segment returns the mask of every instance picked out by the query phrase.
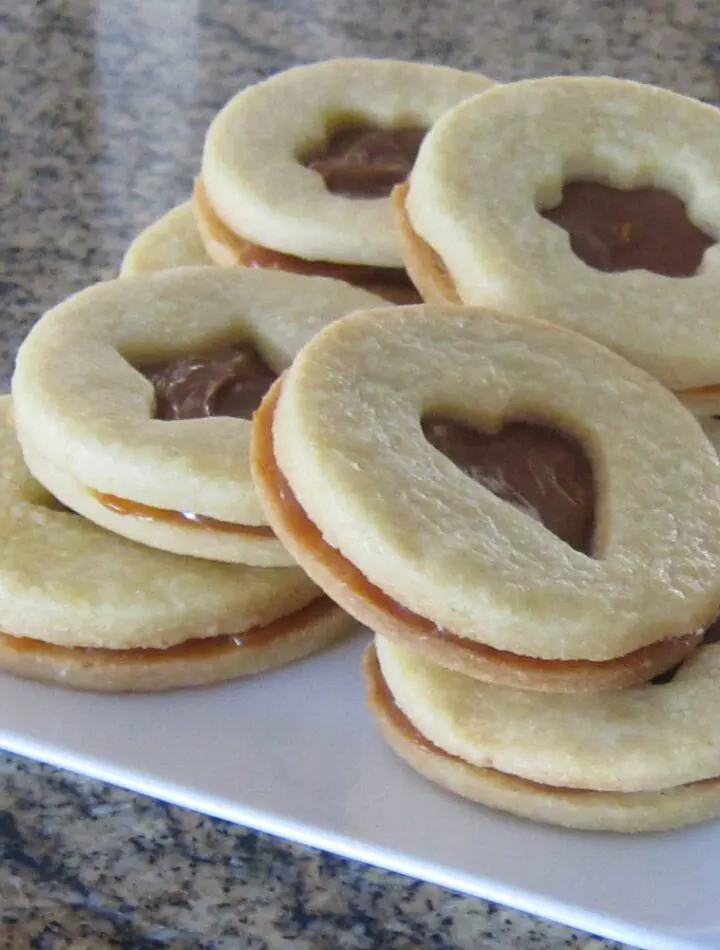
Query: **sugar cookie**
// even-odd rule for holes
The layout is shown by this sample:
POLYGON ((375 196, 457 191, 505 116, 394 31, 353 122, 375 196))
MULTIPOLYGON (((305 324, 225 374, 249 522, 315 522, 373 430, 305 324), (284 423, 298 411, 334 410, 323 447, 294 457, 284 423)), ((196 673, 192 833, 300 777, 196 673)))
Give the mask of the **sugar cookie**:
MULTIPOLYGON (((575 829, 632 833, 661 831, 709 820, 720 815, 720 778, 711 778, 653 791, 615 792, 553 786, 522 778, 489 766, 474 765, 438 746, 424 735, 398 706, 383 677, 374 647, 370 647, 366 653, 364 666, 369 705, 377 718, 384 737, 393 750, 413 769, 440 786, 475 802, 533 820, 575 829)), ((611 763, 613 758, 608 756, 605 761, 611 763)))
POLYGON ((27 677, 77 688, 99 690, 156 690, 215 682, 260 671, 299 658, 325 646, 352 629, 349 621, 298 568, 255 568, 180 557, 139 545, 103 530, 64 508, 28 472, 7 416, 10 398, 0 397, 0 528, 3 539, 0 561, 0 668, 27 677))
POLYGON ((379 298, 336 281, 270 272, 209 267, 176 269, 147 276, 112 281, 89 288, 54 308, 34 327, 20 349, 12 385, 17 433, 31 473, 67 506, 105 527, 132 539, 179 554, 267 566, 283 566, 293 563, 267 524, 254 492, 248 456, 251 412, 273 378, 289 364, 297 350, 321 328, 351 310, 379 303, 379 298))
POLYGON ((487 77, 435 65, 368 59, 337 59, 289 69, 238 93, 221 111, 208 129, 195 199, 198 223, 209 253, 217 263, 272 267, 339 277, 405 303, 414 292, 404 273, 402 257, 394 230, 389 195, 393 185, 405 179, 426 131, 446 110, 494 85, 487 77))
POLYGON ((700 395, 705 406, 711 398, 720 409, 720 340, 715 313, 720 281, 720 113, 715 108, 664 90, 615 78, 555 77, 500 85, 450 111, 428 134, 419 153, 403 203, 401 229, 408 269, 426 298, 486 305, 504 312, 540 318, 578 330, 624 355, 692 402, 700 395))
POLYGON ((207 253, 196 224, 192 203, 188 201, 174 208, 142 231, 133 241, 124 255, 120 270, 120 277, 135 276, 172 268, 186 266, 210 266, 213 262, 207 253))
POLYGON ((696 420, 665 388, 617 355, 575 333, 537 321, 511 318, 478 308, 427 307, 357 313, 331 326, 305 347, 255 415, 252 452, 254 477, 267 517, 289 551, 338 603, 374 630, 418 649, 434 661, 482 679, 545 690, 607 689, 643 681, 684 658, 716 615, 720 601, 720 463, 696 420), (465 457, 447 441, 442 451, 429 442, 432 425, 470 429, 481 449, 479 458, 465 457), (552 488, 562 516, 544 509, 544 494, 552 488), (504 458, 491 460, 496 443, 503 447, 504 458), (526 429, 537 429, 538 454, 526 429))
POLYGON ((720 730, 714 704, 720 704, 720 644, 702 647, 682 665, 673 679, 664 685, 642 684, 626 690, 588 695, 546 695, 483 683, 427 662, 418 653, 378 636, 375 644, 383 676, 399 708, 429 740, 465 761, 553 786, 609 791, 655 791, 720 776, 720 730))

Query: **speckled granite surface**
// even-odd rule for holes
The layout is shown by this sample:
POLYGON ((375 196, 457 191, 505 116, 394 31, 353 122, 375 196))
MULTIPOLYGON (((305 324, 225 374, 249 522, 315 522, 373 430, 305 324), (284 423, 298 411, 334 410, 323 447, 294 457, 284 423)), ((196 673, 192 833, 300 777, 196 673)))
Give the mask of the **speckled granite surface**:
MULTIPOLYGON (((216 109, 241 85, 293 63, 337 55, 373 55, 424 59, 478 69, 503 80, 557 72, 606 73, 654 82, 703 98, 720 99, 720 9, 715 0, 483 0, 405 0, 360 4, 346 0, 124 0, 38 0, 32 3, 1 0, 0 194, 3 208, 1 289, 0 366, 6 379, 20 339, 44 308, 88 283, 113 273, 132 234, 187 195, 200 153, 204 128, 216 109)), ((254 833, 13 757, 0 757, 0 950, 84 948, 301 948, 479 950, 483 948, 609 950, 612 944, 502 908, 254 833)))

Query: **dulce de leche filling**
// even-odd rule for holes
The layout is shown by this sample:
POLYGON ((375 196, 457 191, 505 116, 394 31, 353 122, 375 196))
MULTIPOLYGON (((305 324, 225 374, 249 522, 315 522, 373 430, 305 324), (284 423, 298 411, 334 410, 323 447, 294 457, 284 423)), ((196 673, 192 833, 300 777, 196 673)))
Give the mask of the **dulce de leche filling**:
POLYGON ((593 268, 607 273, 643 269, 667 277, 689 277, 696 273, 702 262, 704 252, 716 242, 689 221, 683 201, 669 192, 656 188, 620 189, 592 181, 571 181, 564 186, 562 200, 556 207, 542 211, 541 216, 569 232, 571 248, 577 257, 593 268))
MULTIPOLYGON (((277 376, 250 343, 227 345, 196 355, 159 360, 135 367, 153 384, 155 391, 155 418, 162 420, 182 420, 220 416, 227 416, 249 420, 277 376)), ((264 537, 274 537, 272 530, 266 525, 239 525, 191 512, 180 512, 148 506, 113 495, 92 490, 93 495, 106 507, 118 513, 148 520, 157 520, 216 531, 247 534, 264 537)))
POLYGON ((302 162, 304 166, 319 173, 331 193, 355 199, 370 199, 388 197, 394 186, 406 180, 412 168, 427 130, 418 126, 383 128, 367 124, 354 124, 337 128, 320 149, 313 150, 302 162))
POLYGON ((404 269, 308 260, 269 249, 243 240, 238 257, 242 266, 276 270, 308 276, 319 276, 340 280, 357 287, 377 294, 397 303, 418 303, 421 299, 404 269))
POLYGON ((156 399, 155 418, 165 420, 182 420, 218 416, 227 416, 249 420, 277 376, 263 360, 251 344, 245 343, 224 346, 198 355, 161 360, 135 367, 154 385, 156 399))
POLYGON ((495 433, 486 433, 442 415, 429 415, 422 419, 423 432, 429 443, 449 458, 467 475, 483 485, 499 497, 526 512, 575 549, 585 554, 591 554, 594 529, 595 494, 592 467, 581 446, 566 434, 537 423, 512 422, 495 433))
POLYGON ((328 597, 320 595, 301 608, 261 625, 254 626, 240 633, 206 637, 195 637, 169 647, 140 647, 121 649, 94 647, 61 646, 32 638, 14 636, 0 632, 0 650, 10 650, 16 654, 29 654, 40 653, 60 659, 64 654, 82 655, 91 660, 125 664, 209 659, 233 653, 240 649, 255 649, 269 646, 276 641, 301 630, 322 618, 336 608, 328 597))

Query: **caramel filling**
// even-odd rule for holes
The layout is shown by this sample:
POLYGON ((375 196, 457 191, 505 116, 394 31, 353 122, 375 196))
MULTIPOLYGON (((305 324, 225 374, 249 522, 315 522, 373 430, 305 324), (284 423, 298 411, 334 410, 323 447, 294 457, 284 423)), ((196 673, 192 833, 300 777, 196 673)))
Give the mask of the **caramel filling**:
POLYGON ((587 555, 591 555, 594 531, 595 490, 591 464, 581 446, 567 435, 540 424, 525 422, 511 422, 496 433, 486 433, 442 415, 428 415, 421 421, 426 439, 464 472, 499 497, 524 511, 573 548, 587 555))
POLYGON ((245 525, 228 522, 189 512, 180 512, 141 504, 110 494, 90 489, 90 493, 103 505, 118 514, 131 516, 144 520, 165 522, 212 531, 270 538, 276 537, 268 525, 245 525))
POLYGON ((543 217, 567 231, 570 236, 570 245, 575 255, 592 268, 606 272, 618 272, 639 269, 670 277, 689 277, 696 273, 702 262, 704 252, 716 242, 689 221, 683 201, 669 192, 656 188, 620 189, 592 181, 573 181, 565 185, 561 201, 556 207, 541 211, 543 217))
POLYGON ((416 126, 382 128, 367 124, 357 124, 336 128, 323 147, 313 151, 303 159, 302 164, 321 175, 328 190, 334 194, 355 199, 370 199, 387 197, 395 185, 405 181, 411 171, 427 129, 416 126))
POLYGON ((227 416, 249 420, 277 375, 263 360, 251 344, 244 343, 216 348, 202 354, 165 359, 135 367, 153 384, 155 391, 155 418, 163 420, 180 420, 219 416, 227 416))
MULTIPOLYGON (((155 418, 163 420, 181 420, 219 416, 227 416, 249 420, 277 376, 249 343, 219 347, 198 355, 171 358, 140 365, 136 367, 153 385, 155 392, 155 418)), ((163 521, 207 530, 264 537, 275 537, 267 525, 241 525, 190 512, 179 512, 150 506, 91 489, 91 493, 106 507, 120 514, 133 516, 144 520, 163 521)))
POLYGON ((336 607, 327 596, 321 595, 303 607, 266 624, 254 626, 241 633, 202 638, 193 638, 173 646, 164 648, 139 648, 117 649, 93 647, 72 647, 56 645, 35 639, 0 633, 3 649, 12 649, 15 653, 55 655, 59 658, 66 653, 120 663, 155 662, 210 659, 243 648, 256 648, 266 646, 319 620, 336 607))
POLYGON ((197 178, 195 186, 194 198, 199 215, 214 239, 232 252, 236 265, 278 270, 310 276, 321 276, 340 280, 384 297, 392 302, 410 304, 422 301, 404 268, 392 268, 309 260, 270 249, 253 243, 239 236, 224 224, 211 205, 201 178, 197 178))

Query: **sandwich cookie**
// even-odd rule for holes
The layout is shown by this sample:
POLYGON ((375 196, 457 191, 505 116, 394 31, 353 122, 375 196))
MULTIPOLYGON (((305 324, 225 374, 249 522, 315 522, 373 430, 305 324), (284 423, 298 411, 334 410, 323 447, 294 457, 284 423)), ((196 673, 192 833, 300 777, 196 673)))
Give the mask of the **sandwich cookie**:
POLYGON ((485 684, 427 662, 417 651, 409 650, 380 636, 366 654, 365 671, 369 702, 391 747, 415 770, 445 788, 477 802, 538 821, 587 830, 631 832, 660 831, 708 820, 720 815, 720 731, 714 707, 720 712, 720 644, 704 646, 687 660, 670 682, 642 685, 618 692, 583 695, 550 696, 485 684))
POLYGON ((373 59, 338 59, 290 69, 240 92, 221 110, 208 131, 194 198, 198 225, 209 254, 218 265, 262 267, 335 277, 365 288, 395 302, 416 302, 419 298, 405 272, 395 232, 389 195, 393 186, 407 178, 424 134, 446 110, 494 85, 487 77, 439 66, 373 59))
POLYGON ((528 315, 572 328, 619 352, 672 389, 698 413, 720 412, 720 335, 716 304, 720 283, 720 110, 665 90, 618 79, 565 77, 524 81, 496 87, 452 110, 435 125, 422 144, 409 184, 394 195, 407 267, 426 301, 484 305, 517 315, 528 315))
POLYGON ((333 599, 373 630, 417 650, 425 659, 490 682, 548 691, 613 689, 641 682, 674 665, 695 648, 720 606, 720 462, 697 421, 666 388, 619 356, 572 331, 481 309, 425 306, 356 313, 327 328, 301 351, 289 371, 268 393, 254 419, 252 452, 255 483, 269 522, 292 555, 333 599))
POLYGON ((297 568, 256 568, 183 558, 136 544, 101 529, 68 510, 35 481, 26 467, 8 417, 9 397, 0 397, 0 524, 3 540, 0 556, 0 669, 28 678, 80 689, 107 691, 147 691, 208 684, 266 670, 317 651, 348 632, 352 622, 297 568))
POLYGON ((15 423, 25 459, 33 475, 61 502, 103 527, 150 546, 190 556, 265 566, 285 566, 293 563, 268 526, 253 487, 249 461, 250 417, 270 383, 286 368, 299 348, 328 323, 355 309, 380 302, 379 298, 337 281, 271 272, 208 267, 178 269, 96 285, 59 304, 35 325, 20 349, 13 381, 15 423))
POLYGON ((133 241, 125 253, 119 273, 121 277, 135 276, 178 267, 197 266, 208 266, 213 263, 206 250, 197 228, 192 203, 187 201, 171 210, 141 232, 133 241))

